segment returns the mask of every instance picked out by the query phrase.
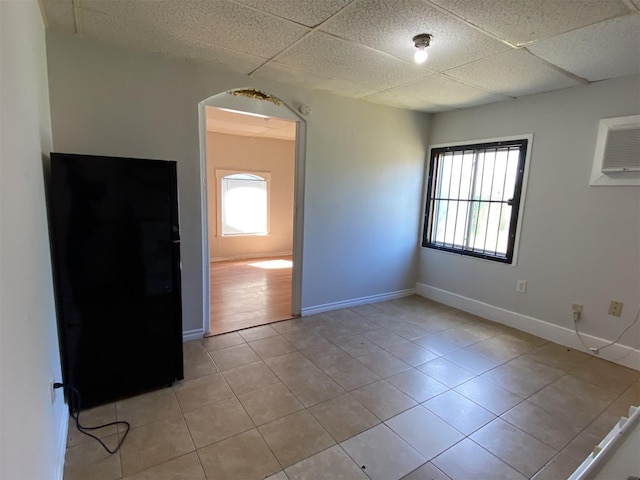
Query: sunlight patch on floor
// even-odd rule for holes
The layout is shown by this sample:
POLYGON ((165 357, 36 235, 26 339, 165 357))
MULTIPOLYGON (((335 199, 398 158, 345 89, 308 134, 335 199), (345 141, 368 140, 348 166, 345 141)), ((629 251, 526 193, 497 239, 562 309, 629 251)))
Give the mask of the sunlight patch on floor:
POLYGON ((250 266, 265 269, 279 269, 292 268, 292 261, 287 260, 283 260, 272 260, 256 262, 248 264, 250 266))

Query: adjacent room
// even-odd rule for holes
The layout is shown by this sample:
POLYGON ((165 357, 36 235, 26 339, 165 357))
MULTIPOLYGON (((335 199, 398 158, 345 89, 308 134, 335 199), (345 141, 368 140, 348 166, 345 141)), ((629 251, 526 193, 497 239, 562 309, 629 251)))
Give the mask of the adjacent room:
MULTIPOLYGON (((0 400, 0 479, 334 479, 416 480, 622 478, 640 475, 636 457, 626 461, 621 453, 638 439, 640 381, 640 4, 637 0, 388 0, 135 0, 5 0, 0 3, 0 227, 0 400), (103 280, 93 267, 123 264, 149 280, 142 292, 159 298, 171 292, 173 301, 152 306, 158 314, 172 313, 172 374, 153 384, 126 366, 108 378, 79 365, 98 389, 124 380, 135 389, 104 401, 95 396, 79 421, 86 426, 119 422, 95 433, 113 454, 79 431, 68 409, 74 395, 66 383, 77 356, 69 355, 67 328, 82 324, 65 313, 55 241, 61 231, 51 211, 55 171, 54 153, 161 164, 172 198, 170 230, 148 220, 151 204, 165 204, 164 193, 152 198, 133 186, 141 174, 120 170, 114 188, 143 198, 145 226, 135 235, 174 252, 172 269, 141 254, 81 261, 91 252, 61 237, 69 269, 81 263, 90 282, 74 281, 81 289, 103 280), (598 444, 604 453, 589 457, 598 444)), ((158 335, 169 332, 151 317, 140 327, 125 298, 101 294, 96 316, 118 315, 118 336, 106 329, 101 352, 84 347, 109 372, 127 356, 156 366, 169 361, 158 335)), ((76 216, 109 196, 95 182, 84 187, 76 216)), ((127 219, 140 212, 121 207, 127 219)))
POLYGON ((205 109, 206 120, 207 184, 207 212, 209 226, 210 324, 206 334, 214 335, 291 318, 295 315, 292 311, 292 267, 294 216, 296 145, 296 122, 285 119, 236 113, 207 105, 205 109))

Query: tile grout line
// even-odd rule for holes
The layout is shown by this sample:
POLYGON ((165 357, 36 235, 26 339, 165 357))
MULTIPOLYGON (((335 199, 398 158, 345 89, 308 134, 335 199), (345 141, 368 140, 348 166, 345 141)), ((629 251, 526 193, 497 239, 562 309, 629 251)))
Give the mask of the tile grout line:
MULTIPOLYGON (((350 353, 338 344, 341 340, 366 335, 367 332, 379 330, 388 334, 398 335, 388 326, 405 323, 419 327, 424 324, 413 322, 404 317, 397 312, 398 308, 395 300, 382 303, 386 305, 394 308, 379 308, 374 305, 370 308, 377 308, 379 312, 374 312, 377 320, 386 317, 394 320, 389 323, 380 323, 368 319, 372 312, 363 314, 356 308, 341 310, 355 316, 335 316, 327 315, 317 318, 336 322, 335 328, 350 328, 349 322, 354 319, 366 321, 379 326, 373 330, 368 330, 363 326, 356 327, 357 332, 336 336, 330 333, 333 327, 329 327, 324 334, 319 332, 319 337, 325 340, 330 345, 339 349, 347 355, 350 360, 355 360, 364 368, 375 373, 378 379, 349 390, 345 388, 343 393, 325 400, 306 406, 281 377, 266 363, 269 359, 279 357, 293 353, 299 353, 335 383, 336 381, 332 375, 306 355, 302 351, 313 347, 317 340, 312 341, 308 346, 302 349, 291 343, 285 336, 288 332, 274 329, 276 333, 271 336, 247 340, 241 335, 242 343, 208 351, 204 338, 197 340, 206 354, 208 359, 217 371, 210 374, 200 375, 186 381, 219 374, 231 392, 232 396, 240 405, 244 413, 251 421, 252 428, 217 441, 200 448, 196 447, 191 431, 185 417, 185 413, 177 395, 177 391, 172 387, 173 398, 178 406, 179 415, 187 429, 192 444, 197 455, 201 467, 204 472, 204 467, 199 450, 240 435, 254 429, 258 431, 260 437, 276 460, 283 473, 284 469, 282 464, 268 443, 229 383, 224 373, 219 367, 212 354, 217 351, 245 345, 249 346, 249 350, 258 357, 258 361, 240 365, 226 370, 227 371, 254 363, 261 363, 269 370, 289 394, 293 396, 303 407, 299 410, 288 413, 272 420, 267 424, 293 414, 304 411, 320 426, 322 431, 335 443, 319 452, 303 458, 300 462, 304 461, 337 445, 342 449, 341 443, 337 441, 315 417, 310 411, 313 407, 343 395, 347 395, 363 407, 368 412, 381 422, 355 435, 363 433, 382 424, 390 428, 387 423, 391 419, 414 408, 420 406, 428 410, 457 431, 459 431, 444 418, 429 409, 425 404, 434 398, 452 392, 491 414, 493 419, 468 433, 460 432, 463 436, 459 441, 453 444, 432 459, 425 462, 419 468, 430 462, 464 440, 468 439, 502 463, 521 473, 516 467, 511 465, 496 454, 494 454, 472 439, 471 436, 497 419, 504 421, 520 432, 535 439, 550 448, 555 452, 554 456, 538 469, 534 475, 536 475, 543 470, 569 448, 572 443, 592 426, 605 413, 619 400, 625 395, 638 380, 638 375, 620 391, 613 391, 594 382, 592 378, 586 380, 571 374, 589 361, 601 361, 601 359, 588 358, 582 362, 574 364, 567 370, 557 368, 540 361, 529 355, 537 350, 549 345, 556 345, 551 342, 544 342, 538 345, 534 345, 528 341, 526 337, 522 338, 510 330, 495 332, 472 343, 464 345, 441 335, 442 332, 452 332, 464 325, 473 325, 473 320, 464 321, 435 332, 429 332, 423 336, 430 335, 455 344, 458 348, 442 356, 413 341, 422 337, 409 338, 399 335, 403 339, 401 343, 410 343, 433 353, 436 357, 428 361, 415 366, 401 359, 388 350, 396 344, 383 346, 376 344, 380 351, 356 356, 350 353), (553 386, 557 382, 566 377, 574 378, 615 395, 593 414, 588 414, 592 417, 586 425, 576 434, 559 450, 547 444, 523 429, 505 420, 503 416, 532 397, 548 387, 561 393, 564 393, 553 386), (516 394, 521 400, 499 415, 495 414, 473 399, 455 389, 468 382, 480 379, 508 392, 513 393, 507 388, 494 382, 484 375, 507 364, 524 358, 546 368, 558 370, 562 374, 550 381, 546 381, 541 386, 524 398, 516 394), (472 376, 468 379, 455 385, 445 384, 446 390, 428 398, 421 402, 389 382, 390 378, 403 372, 414 371, 420 372, 436 382, 442 383, 438 379, 419 369, 420 366, 439 359, 446 360, 461 369, 469 372, 472 376), (460 365, 446 358, 449 355, 455 352, 466 351, 470 353, 484 357, 483 353, 479 353, 469 348, 477 344, 502 335, 508 335, 515 340, 524 342, 524 350, 508 360, 504 361, 485 371, 478 373, 467 370, 464 365, 460 365), (385 382, 414 401, 415 405, 404 409, 386 420, 382 420, 367 407, 353 397, 352 392, 363 388, 378 382, 385 382), (382 352, 403 363, 410 368, 387 375, 379 374, 358 359, 358 358, 382 352), (293 351, 270 356, 266 353, 261 356, 251 343, 270 338, 276 337, 290 345, 293 351)), ((310 322, 307 329, 291 329, 289 332, 318 333, 321 323, 312 326, 310 322)), ((425 319, 434 318, 440 318, 455 310, 451 309, 444 312, 423 314, 425 319)), ((188 452, 171 459, 163 461, 147 468, 152 468, 192 453, 188 452)), ((407 306, 405 312, 406 317, 417 315, 407 306)), ((119 451, 120 469, 121 479, 124 475, 124 469, 119 451)), ((555 415, 555 412, 534 403, 533 405, 555 415)), ((306 326, 303 319, 296 319, 290 321, 306 326)), ((119 417, 119 411, 117 407, 117 402, 113 402, 117 420, 119 417)), ((163 420, 157 420, 139 425, 136 428, 155 423, 163 420)), ((485 358, 497 362, 489 356, 485 358)), ((401 435, 403 442, 408 443, 401 435)), ((210 404, 213 404, 224 400, 219 400, 210 404)), ((567 395, 573 395, 570 391, 567 395)))

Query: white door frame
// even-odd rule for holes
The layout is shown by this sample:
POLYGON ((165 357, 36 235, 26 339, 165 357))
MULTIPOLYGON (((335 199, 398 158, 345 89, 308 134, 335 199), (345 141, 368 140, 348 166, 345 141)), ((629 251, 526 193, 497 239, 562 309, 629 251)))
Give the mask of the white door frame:
POLYGON ((302 306, 302 280, 304 205, 306 134, 306 120, 293 109, 279 99, 280 106, 270 101, 233 95, 226 91, 199 102, 200 164, 201 196, 202 248, 202 257, 204 262, 202 278, 203 286, 203 331, 205 335, 210 333, 210 265, 209 238, 208 197, 207 186, 206 107, 211 106, 244 113, 249 113, 292 120, 296 122, 296 133, 293 232, 293 244, 292 253, 293 261, 292 276, 291 311, 292 315, 301 315, 302 306))

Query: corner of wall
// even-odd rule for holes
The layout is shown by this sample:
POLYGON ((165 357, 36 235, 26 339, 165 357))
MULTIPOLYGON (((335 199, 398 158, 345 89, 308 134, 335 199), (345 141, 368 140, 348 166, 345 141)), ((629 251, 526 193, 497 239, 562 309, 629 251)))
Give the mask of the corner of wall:
MULTIPOLYGON (((564 346, 596 356, 584 348, 573 330, 539 319, 491 305, 451 292, 420 283, 416 283, 416 294, 429 299, 516 329, 564 346)), ((613 344, 610 349, 602 350, 597 357, 637 370, 640 365, 640 350, 620 344, 613 344)), ((581 335, 595 346, 610 343, 607 340, 586 334, 581 335)))

